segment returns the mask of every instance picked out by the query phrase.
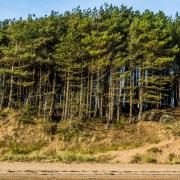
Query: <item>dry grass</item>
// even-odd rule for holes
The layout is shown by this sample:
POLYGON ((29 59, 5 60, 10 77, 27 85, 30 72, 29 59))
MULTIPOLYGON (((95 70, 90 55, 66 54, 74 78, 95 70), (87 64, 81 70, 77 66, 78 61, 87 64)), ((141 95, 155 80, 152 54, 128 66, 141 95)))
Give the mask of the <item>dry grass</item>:
MULTIPOLYGON (((146 162, 155 161, 152 158, 159 160, 158 156, 164 155, 165 151, 163 148, 154 146, 159 144, 161 141, 165 141, 172 138, 172 135, 178 137, 179 128, 178 126, 178 122, 164 125, 156 122, 142 122, 132 125, 127 125, 127 119, 123 119, 112 125, 110 130, 105 130, 106 123, 101 120, 86 121, 70 120, 56 124, 44 123, 40 120, 35 119, 33 123, 28 123, 17 121, 18 113, 7 110, 0 113, 0 118, 2 119, 0 122, 0 153, 1 157, 0 160, 29 161, 35 160, 36 161, 51 161, 74 162, 104 162, 111 161, 118 154, 122 154, 123 158, 119 157, 116 161, 122 162, 129 162, 130 157, 135 156, 137 152, 147 151, 144 158, 142 158, 141 162, 146 162), (152 144, 153 146, 147 147, 152 144), (127 161, 125 159, 127 156, 127 161)), ((168 156, 173 150, 169 150, 165 155, 168 156)))

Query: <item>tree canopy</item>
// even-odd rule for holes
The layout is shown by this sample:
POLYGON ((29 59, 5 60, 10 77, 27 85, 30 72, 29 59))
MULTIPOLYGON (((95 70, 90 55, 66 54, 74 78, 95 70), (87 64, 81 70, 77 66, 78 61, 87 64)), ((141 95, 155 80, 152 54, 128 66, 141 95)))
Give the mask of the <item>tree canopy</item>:
POLYGON ((93 9, 81 10, 79 7, 71 12, 66 12, 60 15, 56 12, 52 12, 50 16, 39 18, 30 15, 27 20, 6 20, 0 23, 0 109, 11 108, 21 110, 32 115, 55 121, 65 120, 71 118, 89 119, 94 118, 103 118, 107 119, 108 125, 112 120, 117 120, 123 115, 128 115, 130 120, 135 116, 141 118, 143 112, 152 109, 159 109, 177 106, 180 100, 180 80, 179 76, 180 58, 180 17, 178 13, 174 19, 168 17, 162 12, 154 13, 148 10, 142 13, 136 11, 123 5, 119 7, 106 4, 99 9, 93 9))

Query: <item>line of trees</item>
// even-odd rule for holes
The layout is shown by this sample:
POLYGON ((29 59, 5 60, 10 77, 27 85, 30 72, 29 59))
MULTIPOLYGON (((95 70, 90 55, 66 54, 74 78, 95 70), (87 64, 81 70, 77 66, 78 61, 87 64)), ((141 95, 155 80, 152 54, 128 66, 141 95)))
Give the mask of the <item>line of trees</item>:
POLYGON ((154 13, 148 10, 142 13, 133 10, 124 6, 118 7, 106 4, 99 9, 89 9, 82 11, 79 7, 70 12, 59 14, 53 11, 50 16, 46 16, 42 18, 37 18, 33 15, 29 15, 28 19, 24 20, 7 20, 0 22, 0 109, 9 108, 21 110, 32 115, 56 121, 72 118, 86 119, 95 118, 106 118, 109 123, 114 120, 119 120, 122 115, 129 115, 130 122, 135 116, 141 119, 142 114, 145 110, 173 107, 177 106, 180 98, 179 64, 180 62, 179 52, 180 42, 180 16, 176 15, 174 19, 168 17, 162 12, 154 13))

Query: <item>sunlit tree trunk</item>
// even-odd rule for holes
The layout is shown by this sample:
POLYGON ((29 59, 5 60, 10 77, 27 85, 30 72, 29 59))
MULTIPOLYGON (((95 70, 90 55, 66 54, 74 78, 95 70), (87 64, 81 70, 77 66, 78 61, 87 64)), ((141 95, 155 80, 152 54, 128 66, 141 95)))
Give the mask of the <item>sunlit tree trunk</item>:
POLYGON ((2 77, 2 91, 1 100, 0 109, 3 110, 4 99, 5 91, 5 74, 3 74, 2 77))
MULTIPOLYGON (((10 91, 9 95, 8 108, 10 108, 12 104, 12 100, 13 88, 13 75, 11 75, 10 82, 10 91)), ((13 64, 11 70, 13 71, 14 70, 14 66, 13 64)))

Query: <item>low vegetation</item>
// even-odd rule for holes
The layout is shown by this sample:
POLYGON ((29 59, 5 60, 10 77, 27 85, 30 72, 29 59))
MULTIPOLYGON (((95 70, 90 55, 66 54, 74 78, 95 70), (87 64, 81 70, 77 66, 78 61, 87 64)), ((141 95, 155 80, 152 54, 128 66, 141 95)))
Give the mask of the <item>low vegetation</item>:
POLYGON ((162 153, 162 150, 156 147, 153 147, 147 150, 148 153, 152 153, 157 154, 158 153, 162 153))
POLYGON ((89 162, 104 163, 108 162, 113 159, 112 158, 111 156, 103 156, 103 155, 96 157, 92 157, 91 155, 75 154, 77 153, 68 152, 64 152, 59 154, 53 155, 47 155, 38 153, 28 154, 29 155, 25 154, 6 154, 0 157, 0 160, 3 161, 11 161, 28 162, 32 161, 45 162, 54 162, 71 163, 78 163, 89 162))
POLYGON ((169 162, 172 164, 180 164, 180 154, 178 154, 178 155, 174 153, 170 153, 169 156, 169 162))
MULTIPOLYGON (((103 119, 85 120, 80 120, 76 119, 74 120, 62 121, 59 123, 52 122, 34 118, 32 123, 25 121, 19 121, 19 113, 9 109, 1 112, 0 131, 0 161, 44 161, 69 163, 74 162, 78 163, 83 162, 117 162, 116 157, 112 152, 122 152, 145 147, 149 144, 152 144, 152 147, 148 149, 145 154, 138 154, 133 156, 129 162, 134 163, 154 163, 158 162, 158 158, 166 150, 155 146, 165 138, 169 140, 171 132, 173 135, 173 125, 177 127, 177 122, 164 124, 147 121, 141 122, 130 125, 128 123, 128 118, 123 117, 118 121, 114 121, 109 131, 106 127, 106 123, 103 119)), ((167 158, 170 163, 174 164, 179 162, 177 155, 171 155, 167 158)), ((121 163, 121 158, 117 160, 121 163)))
POLYGON ((155 157, 150 156, 146 155, 142 155, 136 154, 136 155, 132 157, 131 163, 157 163, 157 161, 155 157))

